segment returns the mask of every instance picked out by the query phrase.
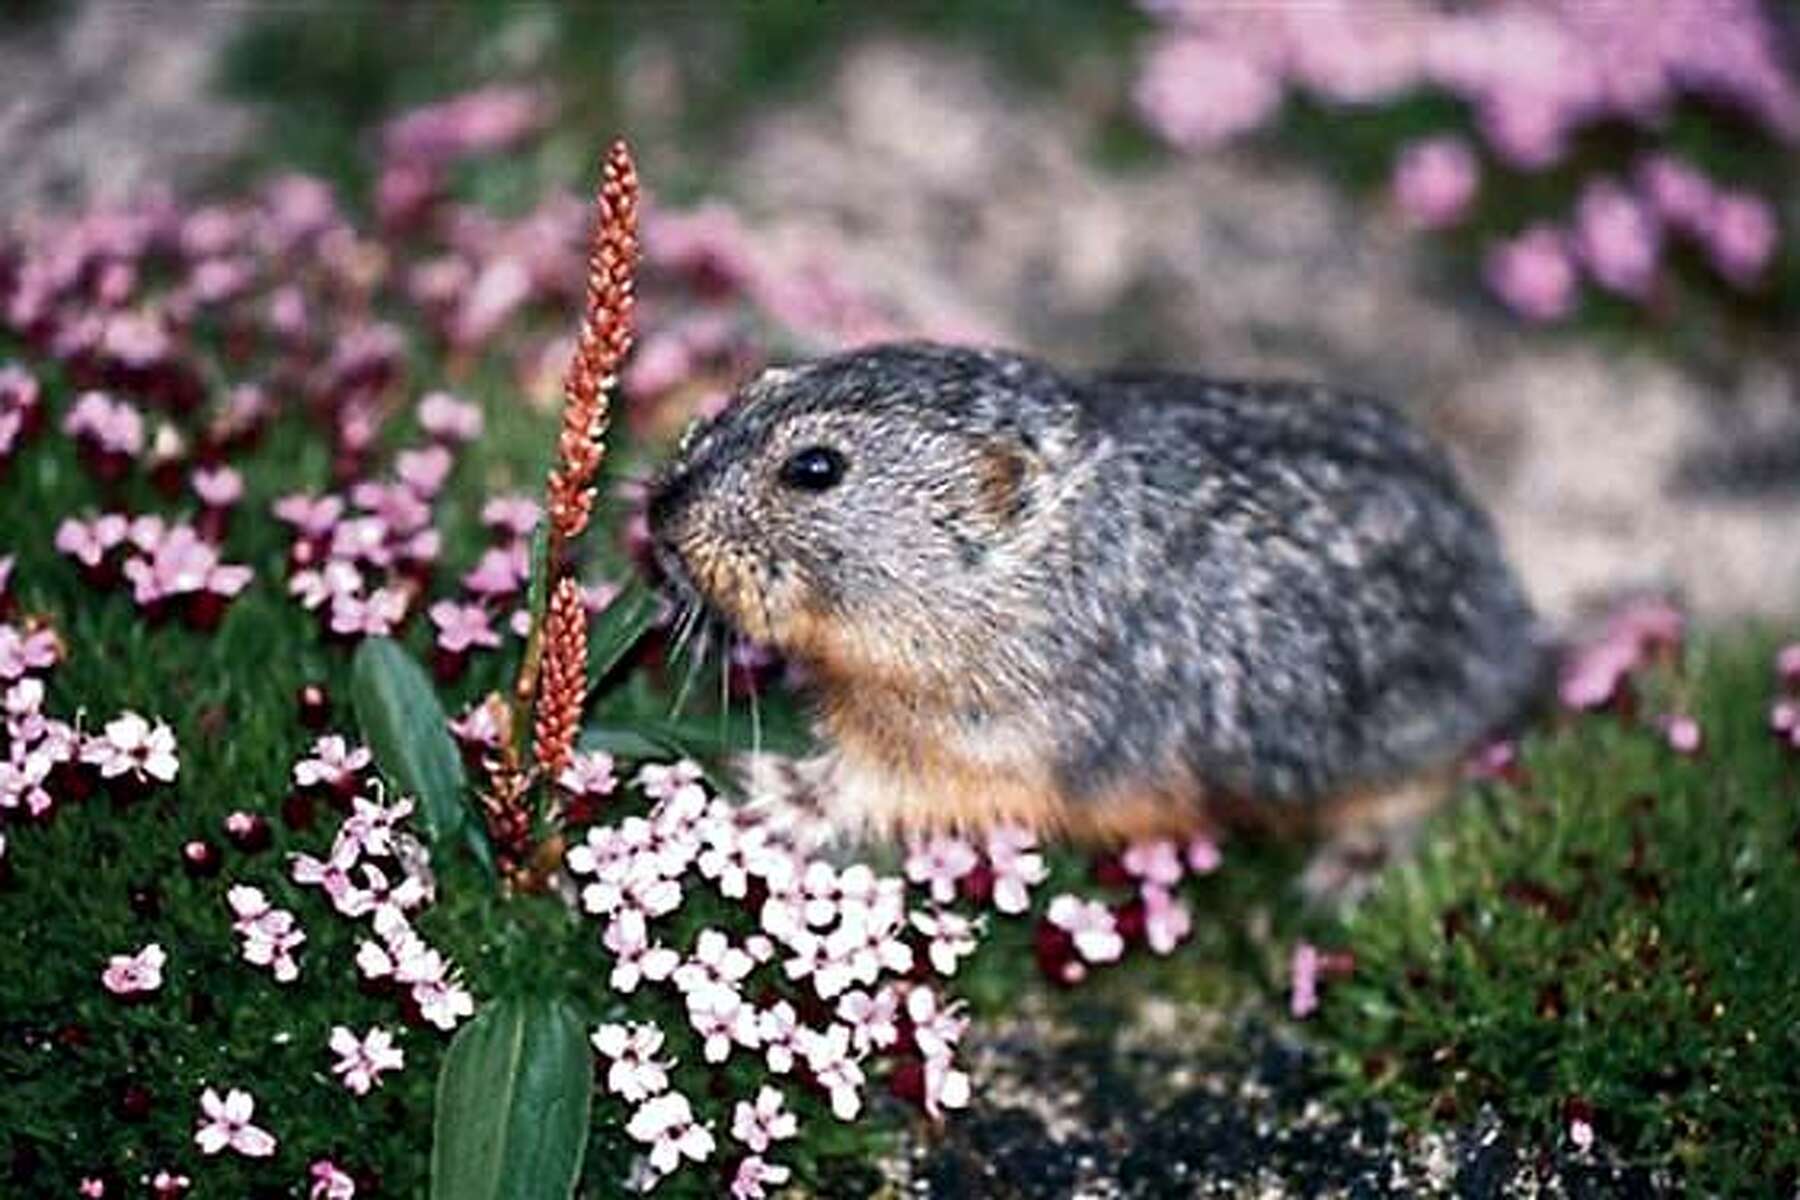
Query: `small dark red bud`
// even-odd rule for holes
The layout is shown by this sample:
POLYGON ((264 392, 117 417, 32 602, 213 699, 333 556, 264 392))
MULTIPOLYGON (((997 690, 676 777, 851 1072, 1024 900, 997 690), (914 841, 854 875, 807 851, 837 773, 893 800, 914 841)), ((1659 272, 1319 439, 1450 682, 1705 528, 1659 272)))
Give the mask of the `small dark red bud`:
POLYGON ((161 916, 162 900, 160 890, 154 882, 131 886, 128 892, 128 902, 133 914, 146 919, 153 920, 161 916))
POLYGON ((140 1084, 131 1083, 124 1086, 117 1095, 115 1107, 120 1118, 129 1121, 143 1121, 150 1115, 153 1104, 152 1094, 140 1084))
POLYGON ((248 853, 256 853, 268 848, 271 843, 271 830, 268 820, 259 814, 239 811, 228 815, 224 822, 225 836, 239 850, 248 853))
POLYGON ((222 855, 217 846, 206 838, 195 838, 184 844, 181 852, 184 869, 194 878, 207 878, 216 875, 222 866, 222 855))

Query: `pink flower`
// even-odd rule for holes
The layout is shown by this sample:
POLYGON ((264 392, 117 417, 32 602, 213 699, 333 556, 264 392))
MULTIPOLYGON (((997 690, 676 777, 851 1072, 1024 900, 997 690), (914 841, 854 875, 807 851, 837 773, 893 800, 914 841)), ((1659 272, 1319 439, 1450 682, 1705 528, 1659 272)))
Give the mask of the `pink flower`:
POLYGON ((1604 179, 1586 185, 1577 207, 1574 240, 1581 259, 1594 279, 1610 291, 1638 300, 1646 298, 1654 281, 1660 252, 1661 231, 1644 205, 1613 180, 1604 179))
POLYGON ((16 744, 9 758, 0 760, 0 809, 16 809, 23 806, 32 816, 40 816, 53 806, 53 798, 44 786, 56 764, 50 755, 37 752, 23 753, 16 744))
POLYGON ((480 749, 497 749, 501 739, 496 714, 487 702, 478 701, 472 705, 459 717, 449 719, 447 723, 453 736, 464 745, 480 749))
POLYGON ((83 761, 98 765, 102 776, 109 779, 129 774, 140 780, 147 778, 164 783, 172 783, 179 771, 174 734, 167 724, 159 722, 154 726, 137 713, 128 711, 106 724, 103 735, 89 740, 82 753, 83 761))
POLYGON ((120 514, 105 514, 85 523, 74 517, 65 518, 59 526, 54 541, 54 546, 60 553, 73 558, 84 566, 91 568, 99 566, 107 552, 124 543, 130 523, 120 514))
POLYGON ((798 1127, 797 1116, 784 1110, 784 1098, 781 1092, 764 1084, 759 1090, 754 1103, 740 1100, 735 1107, 731 1132, 733 1137, 758 1154, 765 1152, 775 1142, 795 1137, 798 1127))
POLYGON ((850 1055, 850 1031, 845 1025, 833 1023, 827 1032, 805 1031, 800 1035, 807 1063, 818 1083, 827 1090, 834 1115, 841 1121, 853 1121, 861 1110, 861 1090, 864 1080, 863 1072, 850 1055))
POLYGON ((1113 915, 1103 903, 1088 900, 1066 893, 1054 898, 1046 912, 1047 921, 1069 934, 1078 953, 1091 964, 1115 961, 1123 954, 1124 944, 1113 915))
POLYGON ((791 1170, 785 1166, 766 1162, 760 1156, 753 1154, 744 1158, 735 1170, 730 1187, 732 1200, 763 1200, 767 1195, 765 1185, 778 1186, 787 1182, 791 1175, 791 1170))
POLYGON ((972 920, 948 909, 941 909, 930 913, 916 912, 909 917, 912 927, 927 938, 927 956, 938 973, 947 977, 955 974, 959 961, 973 953, 977 949, 982 926, 980 919, 972 920))
POLYGON ((226 508, 236 504, 243 497, 244 485, 241 473, 228 466, 204 467, 194 470, 190 480, 194 492, 204 505, 213 508, 226 508))
POLYGON ((617 784, 613 757, 603 751, 577 752, 572 756, 569 764, 557 777, 558 785, 572 794, 591 797, 607 796, 615 791, 617 784))
POLYGON ((1264 124, 1278 108, 1284 94, 1281 81, 1250 55, 1224 41, 1179 34, 1162 40, 1152 51, 1135 88, 1135 102, 1150 124, 1177 146, 1199 150, 1213 149, 1264 124))
POLYGON ((393 158, 431 164, 447 163, 460 158, 491 153, 513 146, 542 128, 551 115, 547 99, 537 91, 523 86, 492 85, 408 111, 389 122, 382 132, 383 151, 393 158))
POLYGON ((1520 316, 1533 321, 1548 321, 1567 316, 1575 301, 1577 278, 1562 234, 1553 227, 1539 223, 1512 240, 1497 244, 1489 250, 1485 262, 1485 274, 1489 287, 1520 316))
POLYGON ((254 573, 249 567, 222 563, 216 549, 204 540, 189 526, 181 525, 167 531, 148 558, 132 558, 125 563, 123 571, 133 587, 134 600, 141 605, 150 605, 167 598, 206 592, 222 597, 236 596, 250 581, 254 573))
POLYGON ((1131 843, 1121 857, 1121 864, 1127 873, 1147 883, 1168 887, 1178 883, 1183 875, 1183 867, 1174 842, 1164 839, 1131 843))
POLYGON ((770 1071, 775 1074, 786 1074, 791 1070, 797 1053, 803 1052, 803 1035, 807 1032, 799 1025, 796 1011, 788 1001, 779 1001, 758 1015, 758 1036, 764 1048, 765 1060, 770 1071))
POLYGON ((272 507, 277 518, 293 527, 298 534, 311 538, 322 537, 332 533, 343 512, 344 502, 341 497, 330 495, 315 497, 294 493, 278 499, 272 507))
POLYGON ((389 1032, 379 1027, 372 1028, 360 1039, 349 1028, 339 1024, 332 1029, 329 1042, 330 1051, 339 1057, 331 1069, 333 1074, 341 1076, 345 1087, 356 1095, 365 1095, 377 1084, 382 1073, 403 1068, 404 1055, 389 1032))
POLYGON ((955 898, 957 881, 977 867, 979 860, 974 848, 962 839, 945 836, 935 836, 924 842, 914 842, 905 863, 905 875, 914 883, 929 886, 932 899, 939 904, 947 904, 955 898))
POLYGON ((684 1156, 696 1162, 705 1161, 715 1150, 715 1142, 710 1132, 696 1121, 687 1098, 679 1092, 666 1092, 646 1100, 627 1123, 626 1131, 633 1139, 651 1145, 648 1157, 655 1170, 665 1175, 676 1169, 684 1156))
POLYGON ((1304 1019, 1316 1011, 1318 1004, 1318 988, 1320 965, 1320 958, 1317 948, 1309 942, 1302 941, 1294 947, 1290 962, 1291 993, 1290 1000, 1290 1012, 1295 1019, 1304 1019))
POLYGON ((1697 755, 1703 747, 1704 735, 1699 722, 1690 715, 1676 714, 1664 717, 1661 723, 1666 742, 1673 751, 1684 756, 1697 755))
POLYGON ((291 911, 271 907, 260 889, 238 884, 227 891, 227 902, 238 918, 232 926, 242 939, 241 951, 245 960, 254 965, 268 967, 277 983, 292 983, 299 975, 299 966, 292 953, 308 939, 291 911))
POLYGON ((1190 934, 1192 926, 1191 916, 1185 902, 1173 896, 1166 888, 1147 883, 1142 890, 1145 925, 1145 939, 1153 952, 1160 955, 1168 955, 1190 934))
POLYGON ((328 1159, 319 1159, 310 1164, 309 1175, 311 1183, 308 1193, 308 1200, 354 1200, 356 1190, 353 1178, 328 1159))
POLYGON ((47 626, 22 631, 10 624, 0 622, 0 681, 15 680, 27 672, 43 670, 53 666, 62 656, 62 645, 54 630, 47 626))
POLYGON ((338 787, 354 783, 359 773, 369 766, 372 760, 371 752, 361 744, 353 747, 340 735, 332 734, 323 736, 316 740, 311 751, 311 756, 298 762, 293 769, 293 781, 300 787, 338 787))
POLYGON ((421 498, 432 498, 441 490, 453 466, 454 460, 448 449, 441 445, 434 445, 424 449, 403 451, 396 457, 395 474, 404 485, 421 498))
POLYGON ((162 985, 166 953, 158 943, 150 943, 134 954, 112 956, 102 976, 102 981, 107 990, 115 995, 130 996, 156 992, 162 985))
POLYGON ((521 539, 530 535, 542 517, 542 509, 535 500, 521 494, 511 494, 491 498, 484 505, 481 512, 481 520, 483 524, 515 539, 521 539))
POLYGON ((1465 214, 1479 186, 1480 170, 1474 153, 1462 138, 1445 135, 1415 141, 1404 148, 1396 164, 1390 186, 1395 203, 1414 225, 1425 228, 1439 228, 1453 224, 1465 214))
POLYGON ((1800 641, 1782 646, 1775 656, 1775 673, 1781 685, 1788 688, 1800 688, 1800 641))
POLYGON ((1705 221, 1703 235, 1714 266, 1729 282, 1742 289, 1755 285, 1773 257, 1779 236, 1779 230, 1769 205, 1759 197, 1739 192, 1728 192, 1717 197, 1705 221))
POLYGON ((115 401, 104 393, 90 390, 80 396, 65 417, 62 428, 71 437, 88 439, 104 452, 134 457, 141 453, 145 444, 144 422, 137 410, 123 401, 115 401))
POLYGON ((407 594, 396 588, 381 587, 365 598, 350 594, 339 594, 332 599, 329 624, 333 633, 345 637, 388 637, 405 618, 408 605, 407 594))
POLYGON ((949 1057, 927 1057, 924 1062, 925 1108, 928 1114, 935 1118, 941 1117, 943 1109, 960 1109, 967 1107, 972 1095, 972 1083, 967 1073, 955 1067, 949 1057))
POLYGON ((1000 827, 989 833, 986 849, 994 875, 993 903, 1000 912, 1012 915, 1024 913, 1029 907, 1029 889, 1038 885, 1048 878, 1048 869, 1041 855, 1035 851, 1035 838, 1027 831, 1015 828, 1000 827))
POLYGON ((432 605, 428 615, 438 630, 437 645, 445 651, 455 654, 463 653, 472 647, 495 648, 500 645, 500 636, 492 627, 487 612, 479 604, 460 604, 446 599, 432 605))
POLYGON ((640 980, 646 979, 657 982, 670 978, 680 964, 680 957, 675 951, 649 939, 646 920, 642 911, 628 907, 614 916, 603 935, 602 944, 615 957, 609 985, 617 992, 628 994, 635 990, 640 980))
POLYGON ((420 426, 430 437, 446 442, 468 442, 480 437, 483 429, 483 419, 481 409, 473 403, 460 401, 448 393, 438 391, 427 394, 420 402, 417 415, 420 426))
POLYGON ((900 1013, 900 997, 892 987, 882 987, 872 994, 859 990, 849 991, 839 999, 835 1015, 850 1028, 852 1042, 858 1054, 867 1054, 871 1049, 891 1047, 899 1040, 898 1018, 900 1013))
POLYGON ((607 1089, 634 1105, 668 1089, 667 1069, 673 1065, 672 1060, 659 1060, 655 1057, 664 1045, 663 1031, 652 1023, 636 1023, 631 1025, 603 1024, 591 1035, 591 1041, 597 1052, 611 1062, 607 1076, 607 1089))
POLYGON ((204 1118, 197 1131, 195 1140, 204 1154, 217 1155, 227 1148, 247 1157, 268 1157, 274 1153, 277 1143, 271 1134, 251 1123, 254 1113, 254 1099, 248 1092, 233 1088, 222 1100, 213 1088, 209 1087, 202 1092, 200 1103, 204 1118))
POLYGON ((521 543, 516 542, 503 547, 492 547, 484 551, 475 568, 465 574, 462 581, 465 588, 485 598, 500 599, 517 593, 528 579, 529 567, 527 548, 521 543))
POLYGON ((1213 839, 1205 835, 1196 835, 1188 842, 1185 853, 1186 862, 1189 870, 1198 875, 1210 874, 1218 868, 1222 861, 1220 851, 1213 839))
POLYGON ((1671 226, 1698 234, 1704 230, 1715 203, 1715 191, 1707 177, 1688 163, 1668 155, 1655 155, 1642 162, 1638 169, 1639 181, 1658 217, 1671 226))

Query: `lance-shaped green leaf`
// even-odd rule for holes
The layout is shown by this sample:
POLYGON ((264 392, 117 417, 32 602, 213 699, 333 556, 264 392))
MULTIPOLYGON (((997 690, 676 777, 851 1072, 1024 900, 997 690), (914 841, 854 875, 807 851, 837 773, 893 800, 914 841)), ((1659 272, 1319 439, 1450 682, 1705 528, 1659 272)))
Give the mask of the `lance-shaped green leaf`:
POLYGON ((661 603, 656 591, 640 578, 633 576, 591 624, 588 635, 589 649, 589 679, 594 688, 612 671, 655 623, 660 613, 661 603))
POLYGON ((402 793, 418 797, 422 823, 433 846, 442 848, 469 826, 465 776, 460 756, 449 733, 445 713, 425 672, 400 645, 388 638, 368 638, 357 650, 353 666, 352 699, 360 728, 379 768, 402 793))
POLYGON ((438 1081, 431 1165, 432 1200, 557 1200, 573 1194, 585 1153, 592 1095, 592 1059, 581 1023, 565 1002, 541 997, 500 999, 487 1006, 456 1035, 446 1054, 438 1081))

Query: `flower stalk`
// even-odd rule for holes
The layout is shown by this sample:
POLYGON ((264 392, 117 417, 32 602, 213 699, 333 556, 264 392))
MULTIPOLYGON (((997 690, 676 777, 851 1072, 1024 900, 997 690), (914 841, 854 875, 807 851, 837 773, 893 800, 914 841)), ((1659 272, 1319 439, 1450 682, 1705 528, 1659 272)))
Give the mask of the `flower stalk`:
MULTIPOLYGON (((634 276, 638 252, 638 179, 628 146, 621 140, 613 144, 604 160, 587 260, 587 288, 574 351, 564 379, 564 401, 554 463, 546 481, 547 545, 542 565, 549 601, 535 616, 513 691, 510 749, 493 765, 487 806, 490 830, 507 849, 515 884, 530 886, 545 870, 529 839, 531 784, 553 779, 570 761, 587 689, 587 618, 584 597, 569 565, 569 548, 591 521, 610 418, 608 394, 632 345, 635 313, 634 276), (528 755, 523 742, 528 730, 533 740, 528 755)), ((553 806, 544 810, 554 825, 559 813, 553 806)))

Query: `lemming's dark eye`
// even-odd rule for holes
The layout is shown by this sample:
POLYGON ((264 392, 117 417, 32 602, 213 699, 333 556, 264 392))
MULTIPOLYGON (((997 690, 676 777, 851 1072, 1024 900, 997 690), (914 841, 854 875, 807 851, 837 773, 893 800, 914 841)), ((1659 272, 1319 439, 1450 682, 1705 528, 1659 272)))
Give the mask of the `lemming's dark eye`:
POLYGON ((847 465, 844 456, 837 450, 822 446, 813 446, 797 451, 781 466, 780 479, 784 485, 803 491, 820 492, 828 490, 841 481, 847 465))

